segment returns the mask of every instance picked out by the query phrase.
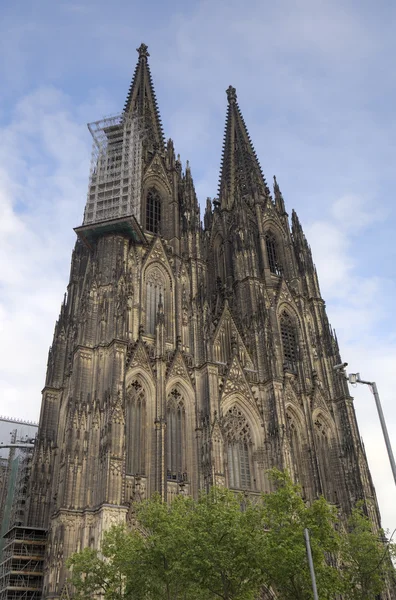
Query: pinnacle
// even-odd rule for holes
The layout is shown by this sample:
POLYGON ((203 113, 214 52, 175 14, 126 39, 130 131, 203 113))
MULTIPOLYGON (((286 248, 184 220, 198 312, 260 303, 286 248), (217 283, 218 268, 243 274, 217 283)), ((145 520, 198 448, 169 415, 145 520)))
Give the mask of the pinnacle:
POLYGON ((250 197, 251 201, 254 197, 268 195, 266 184, 258 159, 237 101, 236 89, 230 85, 226 91, 228 100, 228 105, 223 143, 219 189, 219 199, 223 207, 230 208, 236 200, 250 197))
POLYGON ((139 55, 139 59, 147 59, 150 55, 148 51, 148 47, 146 44, 142 43, 141 44, 138 49, 136 49, 139 55))
POLYGON ((237 100, 237 98, 236 89, 230 85, 227 89, 226 92, 229 104, 235 103, 237 100))
POLYGON ((143 43, 137 49, 139 57, 128 93, 124 108, 124 113, 132 113, 140 117, 147 137, 152 146, 164 150, 165 144, 161 121, 148 61, 149 54, 147 45, 143 43))

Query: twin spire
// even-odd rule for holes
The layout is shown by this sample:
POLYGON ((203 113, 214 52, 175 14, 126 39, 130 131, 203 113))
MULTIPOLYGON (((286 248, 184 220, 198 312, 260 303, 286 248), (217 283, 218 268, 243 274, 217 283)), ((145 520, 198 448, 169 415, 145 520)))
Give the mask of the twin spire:
MULTIPOLYGON (((222 208, 230 208, 236 202, 245 201, 252 202, 260 198, 266 197, 270 194, 256 154, 239 107, 235 88, 231 86, 227 89, 228 106, 224 138, 219 187, 219 200, 222 208)), ((124 113, 135 113, 142 119, 147 138, 152 147, 161 151, 165 150, 165 143, 161 121, 148 62, 149 53, 147 45, 142 43, 137 50, 139 58, 125 104, 124 113)))
POLYGON ((147 139, 153 147, 162 151, 165 147, 164 135, 151 75, 148 60, 149 54, 147 46, 143 42, 137 50, 139 57, 138 61, 130 87, 124 108, 124 113, 132 113, 136 114, 142 119, 147 139))
POLYGON ((222 208, 231 208, 234 203, 246 200, 251 202, 260 197, 266 197, 269 193, 259 162, 238 104, 235 87, 229 86, 227 90, 228 105, 224 137, 219 189, 219 200, 222 208))

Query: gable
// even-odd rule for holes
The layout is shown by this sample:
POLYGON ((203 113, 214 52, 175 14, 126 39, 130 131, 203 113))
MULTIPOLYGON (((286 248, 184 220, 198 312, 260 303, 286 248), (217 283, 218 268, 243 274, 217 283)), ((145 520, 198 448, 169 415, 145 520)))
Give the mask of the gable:
POLYGON ((148 251, 143 261, 143 269, 147 268, 148 265, 153 262, 160 262, 167 270, 168 274, 172 274, 172 269, 167 256, 165 249, 161 240, 158 236, 153 241, 151 248, 148 251))
POLYGON ((166 375, 166 380, 168 381, 174 377, 180 378, 187 382, 191 387, 192 383, 188 370, 181 352, 178 349, 175 354, 171 364, 166 375))
POLYGON ((138 367, 145 371, 149 372, 152 376, 152 370, 149 357, 143 342, 139 341, 136 345, 127 351, 126 360, 126 368, 130 370, 135 367, 138 367))
POLYGON ((230 395, 240 395, 252 401, 254 406, 256 406, 254 397, 251 389, 247 381, 241 365, 237 356, 234 356, 222 387, 221 392, 221 400, 230 395))
POLYGON ((165 168, 163 161, 156 152, 151 162, 148 166, 144 174, 143 180, 144 182, 148 181, 152 182, 156 180, 165 187, 168 193, 171 194, 171 188, 165 168))
POLYGON ((253 362, 249 354, 229 309, 227 301, 214 334, 213 343, 213 355, 215 362, 227 363, 232 351, 232 346, 235 345, 239 359, 244 369, 255 370, 253 362))
POLYGON ((296 308, 294 299, 293 295, 283 277, 280 281, 280 284, 276 294, 276 305, 280 305, 282 303, 286 303, 296 308))
POLYGON ((272 225, 275 232, 283 233, 284 235, 285 230, 284 225, 272 201, 268 200, 265 204, 262 210, 264 230, 270 230, 272 225))

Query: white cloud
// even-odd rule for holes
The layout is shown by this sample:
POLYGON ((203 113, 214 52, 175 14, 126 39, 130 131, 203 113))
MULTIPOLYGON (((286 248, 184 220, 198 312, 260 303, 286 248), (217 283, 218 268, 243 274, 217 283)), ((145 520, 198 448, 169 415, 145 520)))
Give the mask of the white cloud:
MULTIPOLYGON (((367 229, 372 226, 372 220, 381 219, 368 211, 367 205, 362 198, 345 196, 334 200, 324 220, 311 223, 305 230, 310 241, 320 280, 322 295, 326 300, 330 320, 336 327, 343 360, 349 361, 348 372, 360 372, 362 379, 371 381, 376 379, 391 439, 396 440, 396 412, 393 401, 395 382, 396 348, 396 337, 392 327, 382 330, 382 323, 387 309, 388 289, 386 280, 369 274, 364 276, 353 253, 353 242, 359 233, 365 239, 367 229)), ((380 505, 384 527, 392 530, 396 527, 395 502, 395 486, 373 397, 368 386, 358 385, 350 392, 354 397, 360 432, 363 438, 380 505)))
MULTIPOLYGON (((40 392, 44 383, 47 353, 59 308, 66 286, 72 246, 75 236, 72 228, 81 222, 89 170, 90 138, 83 124, 76 120, 76 111, 70 108, 70 99, 54 88, 41 88, 21 99, 16 106, 10 124, 0 131, 0 135, 3 142, 0 153, 2 168, 0 172, 0 290, 0 323, 2 342, 0 349, 0 385, 2 389, 2 413, 37 420, 40 404, 40 392)), ((96 108, 85 107, 88 113, 96 108)))

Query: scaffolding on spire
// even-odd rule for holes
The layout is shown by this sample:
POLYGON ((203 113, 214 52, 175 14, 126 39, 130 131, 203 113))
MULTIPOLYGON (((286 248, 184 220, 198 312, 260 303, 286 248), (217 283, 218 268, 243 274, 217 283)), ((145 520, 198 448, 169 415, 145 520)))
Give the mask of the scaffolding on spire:
POLYGON ((87 125, 93 138, 92 156, 87 203, 85 208, 83 225, 87 225, 133 215, 140 222, 140 214, 141 165, 143 130, 138 117, 122 113, 87 125))

